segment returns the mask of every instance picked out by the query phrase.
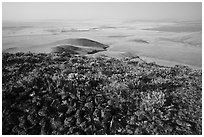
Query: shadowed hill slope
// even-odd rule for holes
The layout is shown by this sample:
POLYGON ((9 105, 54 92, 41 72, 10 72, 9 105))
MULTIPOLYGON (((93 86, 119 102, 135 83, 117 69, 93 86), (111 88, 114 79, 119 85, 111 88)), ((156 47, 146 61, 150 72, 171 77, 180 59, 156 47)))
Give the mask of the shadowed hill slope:
POLYGON ((100 43, 99 42, 84 38, 77 38, 75 39, 66 39, 57 41, 52 44, 59 45, 64 45, 66 44, 79 46, 90 47, 97 48, 101 48, 105 49, 109 47, 110 46, 100 43))
POLYGON ((84 38, 78 38, 74 39, 68 39, 60 40, 50 43, 42 45, 38 45, 30 47, 13 47, 6 49, 3 50, 3 52, 8 53, 26 52, 39 53, 61 53, 65 52, 71 54, 81 54, 79 55, 93 54, 101 51, 105 51, 109 46, 98 42, 96 41, 84 38))
POLYGON ((53 45, 52 52, 56 53, 60 53, 64 52, 72 54, 83 54, 81 55, 88 54, 93 54, 100 51, 105 51, 109 46, 92 40, 83 38, 78 38, 80 39, 66 39, 57 41, 53 43, 50 44, 53 45))

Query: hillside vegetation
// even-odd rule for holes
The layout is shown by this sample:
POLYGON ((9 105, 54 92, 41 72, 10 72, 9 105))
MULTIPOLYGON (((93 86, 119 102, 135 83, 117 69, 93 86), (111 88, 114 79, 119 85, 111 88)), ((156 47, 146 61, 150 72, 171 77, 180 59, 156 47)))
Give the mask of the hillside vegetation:
POLYGON ((72 55, 66 53, 46 54, 18 53, 15 54, 3 53, 2 58, 2 134, 87 134, 94 134, 98 135, 109 134, 131 135, 136 134, 148 134, 152 135, 159 134, 167 135, 192 134, 202 134, 202 74, 201 70, 193 70, 185 66, 165 67, 152 63, 141 62, 137 61, 132 58, 125 58, 120 60, 112 58, 104 57, 91 58, 91 57, 72 55))

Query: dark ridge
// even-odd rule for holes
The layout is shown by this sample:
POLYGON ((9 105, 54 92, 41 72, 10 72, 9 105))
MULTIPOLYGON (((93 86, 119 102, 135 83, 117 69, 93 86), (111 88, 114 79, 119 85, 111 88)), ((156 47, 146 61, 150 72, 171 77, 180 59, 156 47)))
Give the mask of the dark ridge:
POLYGON ((116 29, 117 27, 110 26, 102 25, 104 26, 100 26, 99 28, 104 29, 116 29))
POLYGON ((67 39, 58 41, 53 43, 53 44, 58 45, 67 45, 65 44, 73 45, 84 46, 88 47, 101 48, 105 49, 109 47, 108 45, 103 44, 96 41, 84 38, 78 38, 74 39, 67 39))
POLYGON ((89 54, 93 54, 97 53, 101 51, 105 51, 103 50, 94 50, 87 53, 89 54))
POLYGON ((145 40, 141 39, 134 39, 130 41, 141 43, 149 44, 149 42, 145 40))
POLYGON ((64 52, 72 54, 92 54, 102 51, 107 50, 105 49, 109 47, 110 46, 88 39, 82 38, 80 38, 76 39, 68 39, 57 41, 51 44, 51 45, 55 46, 52 48, 52 52, 56 53, 60 53, 64 52))
POLYGON ((53 53, 61 53, 66 52, 72 54, 78 54, 78 52, 76 52, 81 50, 81 48, 70 45, 63 45, 61 46, 53 47, 52 50, 53 53))
POLYGON ((112 35, 107 37, 114 38, 119 38, 128 37, 130 35, 112 35))

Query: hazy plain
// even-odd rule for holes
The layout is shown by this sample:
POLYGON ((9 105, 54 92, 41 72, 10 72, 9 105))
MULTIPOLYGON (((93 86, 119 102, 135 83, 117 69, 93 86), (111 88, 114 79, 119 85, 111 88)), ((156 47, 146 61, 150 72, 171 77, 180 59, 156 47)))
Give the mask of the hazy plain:
POLYGON ((106 51, 95 54, 105 54, 110 56, 119 57, 124 53, 129 53, 133 55, 138 55, 145 60, 149 62, 157 62, 158 64, 171 66, 177 64, 189 65, 194 68, 202 68, 202 23, 198 21, 194 22, 187 21, 183 22, 163 21, 153 21, 131 20, 120 21, 116 20, 115 21, 111 20, 102 21, 98 20, 42 20, 44 21, 26 22, 12 22, 4 21, 2 30, 2 46, 3 52, 16 52, 20 51, 27 52, 29 51, 34 52, 44 52, 49 53, 54 45, 48 44, 60 40, 74 38, 84 38, 94 40, 110 46, 106 51))

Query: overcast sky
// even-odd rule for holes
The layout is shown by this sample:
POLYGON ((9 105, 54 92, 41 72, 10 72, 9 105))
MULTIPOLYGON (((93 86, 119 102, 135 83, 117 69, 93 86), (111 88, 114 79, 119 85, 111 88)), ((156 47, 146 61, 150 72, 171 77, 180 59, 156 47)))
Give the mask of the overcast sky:
POLYGON ((33 3, 18 3, 3 3, 3 20, 18 20, 20 21, 50 19, 112 19, 110 18, 117 19, 131 19, 154 20, 167 20, 165 19, 184 20, 202 20, 202 2, 196 3, 171 3, 167 2, 163 3, 141 3, 137 2, 133 3, 79 3, 33 3))

